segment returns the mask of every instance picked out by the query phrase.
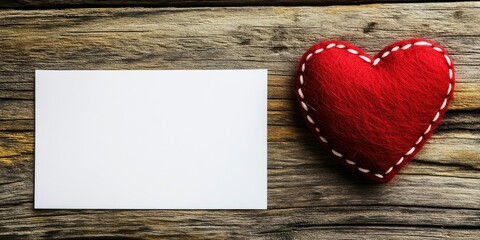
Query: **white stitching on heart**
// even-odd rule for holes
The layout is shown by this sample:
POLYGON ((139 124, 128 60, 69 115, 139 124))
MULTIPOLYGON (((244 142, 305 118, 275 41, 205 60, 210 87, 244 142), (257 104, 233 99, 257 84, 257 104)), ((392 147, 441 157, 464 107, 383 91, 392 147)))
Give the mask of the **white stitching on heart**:
MULTIPOLYGON (((380 58, 377 58, 372 62, 368 56, 360 55, 357 50, 347 48, 345 45, 341 44, 330 43, 325 49, 325 50, 332 49, 336 46, 339 49, 344 49, 348 52, 354 55, 358 55, 362 60, 375 66, 383 59, 399 49, 406 50, 414 46, 432 47, 436 52, 442 53, 449 68, 448 74, 450 81, 445 99, 442 102, 441 106, 430 123, 426 130, 418 139, 412 147, 391 167, 383 174, 379 173, 373 173, 368 169, 357 166, 357 170, 365 174, 372 174, 378 178, 382 179, 387 175, 397 166, 401 164, 406 156, 410 155, 417 150, 416 146, 426 140, 425 136, 430 132, 433 123, 437 121, 440 115, 440 111, 444 109, 450 99, 449 97, 452 89, 454 73, 450 57, 441 48, 434 46, 430 43, 423 41, 419 41, 412 44, 407 44, 403 46, 395 46, 389 51, 385 51, 380 58)), ((307 114, 309 109, 305 101, 302 89, 304 82, 304 74, 306 66, 306 62, 315 54, 323 53, 324 48, 320 48, 308 54, 301 66, 301 70, 302 72, 299 77, 300 86, 298 89, 298 94, 302 100, 301 103, 303 109, 307 114)), ((310 115, 306 115, 307 119, 310 124, 314 125, 319 138, 323 143, 328 143, 327 139, 324 136, 320 135, 320 130, 310 115)), ((337 157, 342 158, 350 165, 357 165, 357 163, 351 160, 344 158, 343 154, 331 148, 331 152, 337 157)))

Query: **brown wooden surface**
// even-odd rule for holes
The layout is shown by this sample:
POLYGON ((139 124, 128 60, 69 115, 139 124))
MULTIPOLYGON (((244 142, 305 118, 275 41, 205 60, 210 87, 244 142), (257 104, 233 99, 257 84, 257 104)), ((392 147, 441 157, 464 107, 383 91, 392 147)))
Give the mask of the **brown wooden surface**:
POLYGON ((128 239, 169 238, 191 237, 196 238, 336 239, 340 238, 363 239, 410 239, 429 238, 478 239, 480 234, 480 53, 480 2, 463 3, 391 4, 348 6, 306 7, 181 8, 87 8, 52 10, 0 10, 0 155, 0 239, 65 239, 119 237, 128 239), (33 210, 34 134, 34 69, 228 69, 232 68, 269 68, 268 135, 268 210, 257 211, 117 210, 33 210), (376 186, 351 175, 320 149, 299 117, 291 90, 296 60, 312 44, 321 39, 338 38, 353 42, 373 54, 392 41, 417 36, 434 39, 447 48, 455 62, 458 82, 454 100, 440 128, 416 158, 389 184, 376 186))
MULTIPOLYGON (((270 1, 262 0, 72 0, 2 0, 0 3, 0 8, 33 9, 58 8, 99 7, 185 7, 240 6, 320 6, 340 4, 345 5, 349 5, 375 3, 398 3, 421 2, 440 2, 445 1, 454 2, 460 0, 373 0, 268 0, 270 1)), ((471 0, 462 0, 465 1, 473 1, 471 0)))

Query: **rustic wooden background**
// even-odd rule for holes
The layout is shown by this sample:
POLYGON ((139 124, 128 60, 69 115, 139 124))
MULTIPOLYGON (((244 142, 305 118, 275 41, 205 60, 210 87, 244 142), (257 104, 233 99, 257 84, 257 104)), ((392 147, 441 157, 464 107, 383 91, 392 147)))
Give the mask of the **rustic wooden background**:
POLYGON ((150 239, 154 238, 329 239, 412 239, 427 238, 480 239, 480 2, 419 3, 415 1, 390 1, 358 0, 353 2, 337 0, 299 1, 290 0, 276 1, 249 0, 244 2, 223 0, 139 1, 88 0, 75 2, 58 0, 26 1, 5 0, 0 3, 0 135, 0 239, 150 239), (34 69, 228 69, 232 68, 267 68, 269 72, 268 129, 269 152, 268 165, 268 210, 232 211, 145 210, 33 210, 34 139, 34 69), (321 150, 301 120, 293 99, 292 86, 295 65, 300 55, 312 44, 319 40, 335 38, 350 41, 374 54, 390 42, 416 36, 434 39, 448 49, 456 64, 458 83, 454 100, 442 124, 427 145, 393 182, 385 185, 374 185, 352 176, 321 150), (362 3, 344 6, 339 3, 362 3))

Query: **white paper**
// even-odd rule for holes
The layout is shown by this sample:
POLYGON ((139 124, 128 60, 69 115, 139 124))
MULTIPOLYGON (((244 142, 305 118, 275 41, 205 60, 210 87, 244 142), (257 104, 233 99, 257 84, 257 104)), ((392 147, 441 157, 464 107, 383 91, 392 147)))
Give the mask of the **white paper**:
POLYGON ((35 86, 35 189, 34 207, 38 209, 267 209, 267 70, 199 70, 155 71, 61 71, 37 70, 35 86))

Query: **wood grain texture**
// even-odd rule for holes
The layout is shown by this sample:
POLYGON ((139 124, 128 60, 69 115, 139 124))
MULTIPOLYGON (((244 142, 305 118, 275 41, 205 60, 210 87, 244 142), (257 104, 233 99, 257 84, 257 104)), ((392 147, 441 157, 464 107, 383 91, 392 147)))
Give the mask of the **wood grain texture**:
POLYGON ((136 239, 166 238, 321 239, 354 238, 408 239, 429 238, 478 239, 480 231, 480 89, 480 2, 459 3, 399 4, 354 6, 307 7, 188 8, 184 9, 132 8, 42 10, 0 10, 0 161, 0 239, 39 239, 111 238, 136 239), (269 68, 268 133, 268 211, 224 211, 150 210, 138 211, 116 210, 33 210, 34 130, 34 69, 228 69, 233 68, 269 68), (300 118, 293 96, 292 84, 296 63, 303 51, 316 41, 329 38, 338 38, 353 42, 372 54, 395 40, 418 36, 434 39, 446 48, 455 61, 458 81, 454 100, 441 126, 424 148, 392 183, 376 186, 351 175, 320 149, 300 118))
MULTIPOLYGON (((65 8, 101 7, 207 7, 230 6, 309 6, 342 5, 349 5, 375 3, 400 3, 425 2, 425 0, 268 0, 270 1, 264 0, 77 0, 73 1, 65 0, 2 0, 0 3, 0 8, 28 9, 65 8)), ((435 2, 448 1, 448 0, 438 0, 435 2)), ((452 2, 459 0, 449 0, 452 2)))

